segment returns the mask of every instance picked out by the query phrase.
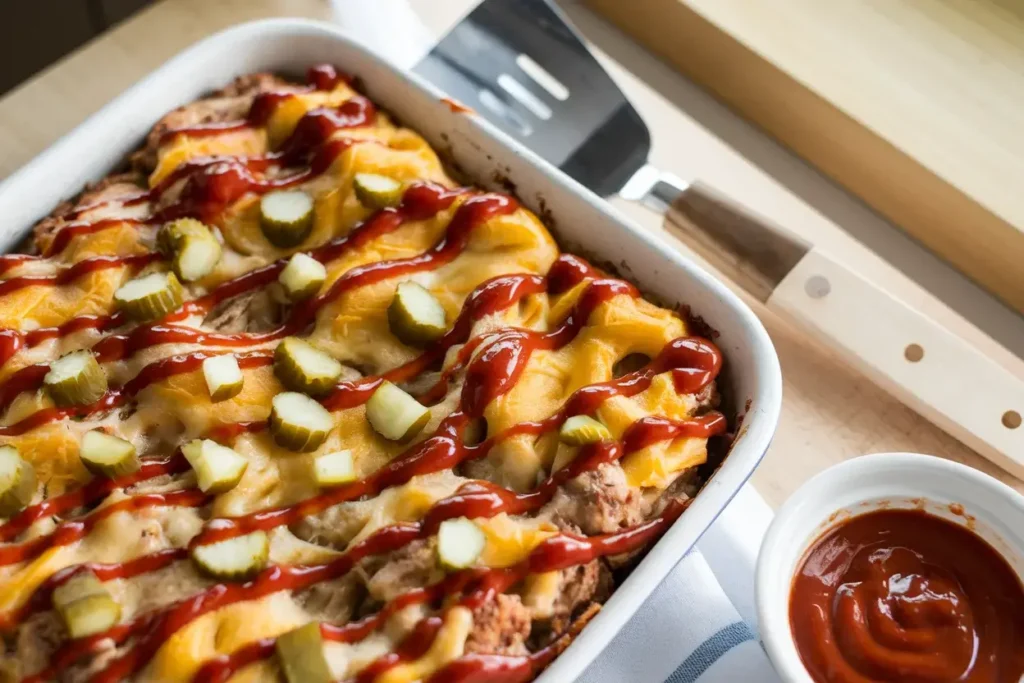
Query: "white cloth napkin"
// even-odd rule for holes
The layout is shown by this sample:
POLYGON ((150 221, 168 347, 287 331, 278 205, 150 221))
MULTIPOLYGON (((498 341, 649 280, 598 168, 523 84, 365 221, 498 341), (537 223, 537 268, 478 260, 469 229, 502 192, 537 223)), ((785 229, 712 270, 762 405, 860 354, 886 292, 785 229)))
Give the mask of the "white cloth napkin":
MULTIPOLYGON (((773 512, 749 484, 742 489, 698 544, 698 549, 688 554, 608 647, 599 656, 576 683, 672 683, 713 682, 775 683, 779 681, 756 637, 756 621, 753 590, 753 571, 760 544, 773 512)), ((405 0, 332 0, 335 20, 355 38, 400 68, 411 68, 430 51, 437 37, 432 35, 405 0)))

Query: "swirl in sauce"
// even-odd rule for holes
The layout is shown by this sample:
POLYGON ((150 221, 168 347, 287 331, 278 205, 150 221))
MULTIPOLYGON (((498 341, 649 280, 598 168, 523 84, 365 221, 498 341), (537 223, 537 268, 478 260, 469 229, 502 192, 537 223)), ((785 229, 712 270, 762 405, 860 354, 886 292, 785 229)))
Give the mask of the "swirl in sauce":
POLYGON ((913 681, 917 682, 974 681, 1018 683, 1024 673, 1024 588, 1014 570, 990 545, 968 529, 918 510, 883 510, 855 517, 826 533, 810 548, 794 580, 790 598, 790 623, 799 654, 813 680, 820 682, 913 681))

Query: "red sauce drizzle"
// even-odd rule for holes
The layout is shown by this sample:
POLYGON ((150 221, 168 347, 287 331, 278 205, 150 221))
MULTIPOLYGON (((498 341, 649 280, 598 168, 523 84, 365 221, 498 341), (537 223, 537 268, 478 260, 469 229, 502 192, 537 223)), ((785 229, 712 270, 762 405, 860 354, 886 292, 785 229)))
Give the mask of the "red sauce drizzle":
MULTIPOLYGON (((79 221, 66 224, 56 231, 52 240, 43 251, 43 257, 50 257, 62 252, 74 238, 112 228, 122 224, 131 225, 141 225, 142 221, 130 218, 107 218, 89 222, 79 221)), ((149 191, 140 196, 149 198, 149 191)))
POLYGON ((70 566, 55 573, 46 579, 34 592, 31 598, 21 607, 13 611, 0 614, 0 632, 10 630, 33 613, 51 608, 51 597, 54 590, 78 573, 89 571, 93 572, 101 582, 116 579, 127 579, 164 568, 176 561, 187 559, 189 554, 185 548, 170 548, 119 563, 104 564, 100 563, 88 563, 70 566))
POLYGON ((27 262, 38 260, 40 257, 27 254, 5 254, 0 256, 0 275, 27 262))
POLYGON ((98 256, 82 260, 54 275, 42 276, 26 276, 11 278, 0 282, 0 297, 27 287, 36 286, 55 286, 67 284, 87 274, 111 268, 128 267, 136 269, 140 269, 153 262, 162 259, 158 253, 148 253, 124 257, 98 256))
POLYGON ((170 458, 155 460, 144 460, 140 469, 131 474, 111 479, 96 477, 80 488, 29 506, 0 526, 0 542, 8 542, 22 533, 38 520, 52 516, 60 516, 68 512, 101 500, 115 490, 126 488, 136 483, 161 476, 183 472, 189 470, 189 465, 183 457, 177 455, 170 458))
MULTIPOLYGON (((204 359, 221 354, 215 352, 200 351, 187 354, 165 358, 148 365, 134 378, 120 388, 110 390, 94 404, 84 406, 54 407, 37 411, 19 422, 4 428, 0 428, 0 436, 13 436, 22 434, 41 425, 68 417, 84 417, 121 406, 151 384, 164 380, 176 375, 192 372, 200 368, 204 359)), ((237 355, 239 367, 245 369, 270 365, 273 361, 273 353, 268 351, 256 351, 237 355)), ((13 378, 35 380, 40 371, 47 366, 31 366, 25 369, 34 371, 20 378, 18 372, 13 378)), ((38 377, 41 384, 42 377, 38 377)))
POLYGON ((453 113, 460 114, 474 114, 475 112, 472 108, 455 99, 448 97, 441 98, 441 102, 448 106, 449 110, 453 113))
POLYGON ((79 519, 62 523, 51 533, 20 544, 13 544, 0 547, 0 567, 33 559, 49 548, 68 545, 82 539, 98 523, 116 513, 140 510, 144 508, 177 506, 198 507, 208 502, 211 498, 197 489, 189 489, 163 494, 147 494, 131 497, 101 508, 79 519))
POLYGON ((171 129, 164 132, 160 140, 161 145, 180 135, 191 137, 200 137, 215 136, 265 125, 276 108, 284 101, 302 93, 307 93, 314 90, 327 91, 333 90, 337 84, 345 80, 332 65, 318 65, 310 68, 307 73, 308 87, 262 92, 255 97, 246 118, 241 120, 200 123, 191 126, 171 129))

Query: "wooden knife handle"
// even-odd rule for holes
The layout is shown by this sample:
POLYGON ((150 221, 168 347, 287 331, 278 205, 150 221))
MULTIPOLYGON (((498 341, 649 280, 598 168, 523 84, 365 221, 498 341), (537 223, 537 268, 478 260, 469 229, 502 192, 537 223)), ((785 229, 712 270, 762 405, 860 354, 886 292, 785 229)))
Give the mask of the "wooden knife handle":
POLYGON ((716 190, 698 181, 686 186, 676 185, 669 175, 652 188, 652 193, 659 197, 666 207, 666 221, 689 245, 717 269, 761 301, 766 301, 775 287, 811 248, 809 244, 789 231, 754 213, 716 190))
POLYGON ((946 329, 815 248, 810 248, 779 226, 761 218, 704 185, 679 186, 678 195, 669 205, 666 221, 718 269, 766 303, 768 307, 800 325, 807 332, 834 349, 886 391, 977 452, 1018 477, 1024 477, 1024 382, 946 329))

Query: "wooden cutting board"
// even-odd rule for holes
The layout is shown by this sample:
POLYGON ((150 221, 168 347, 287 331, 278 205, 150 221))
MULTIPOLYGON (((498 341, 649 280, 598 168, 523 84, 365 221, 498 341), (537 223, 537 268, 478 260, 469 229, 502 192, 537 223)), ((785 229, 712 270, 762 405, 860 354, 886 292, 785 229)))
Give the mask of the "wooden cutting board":
POLYGON ((1024 310, 1024 0, 586 0, 588 5, 764 129, 1017 310, 1024 310))

